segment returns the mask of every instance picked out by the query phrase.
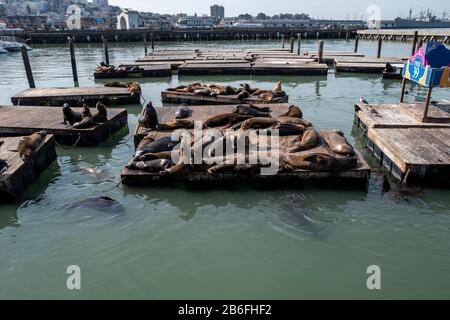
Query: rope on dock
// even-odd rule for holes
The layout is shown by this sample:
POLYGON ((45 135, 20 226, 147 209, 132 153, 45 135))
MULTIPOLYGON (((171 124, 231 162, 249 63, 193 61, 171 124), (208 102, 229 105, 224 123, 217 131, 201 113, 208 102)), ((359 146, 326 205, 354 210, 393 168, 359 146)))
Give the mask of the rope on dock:
POLYGON ((78 137, 75 143, 71 146, 66 146, 59 143, 55 140, 55 143, 60 147, 64 149, 72 149, 76 147, 81 139, 82 137, 80 132, 78 135, 78 137))

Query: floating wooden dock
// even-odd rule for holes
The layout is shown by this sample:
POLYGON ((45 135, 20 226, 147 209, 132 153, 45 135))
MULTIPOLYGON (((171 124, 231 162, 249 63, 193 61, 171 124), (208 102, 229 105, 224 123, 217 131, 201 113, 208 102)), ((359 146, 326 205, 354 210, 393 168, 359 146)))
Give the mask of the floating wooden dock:
POLYGON ((93 107, 99 101, 107 105, 116 104, 140 104, 140 95, 132 95, 127 88, 96 86, 94 87, 53 88, 31 88, 23 91, 10 98, 14 105, 27 105, 50 106, 61 106, 65 103, 69 103, 71 105, 76 105, 82 101, 93 107))
POLYGON ((232 75, 250 75, 251 67, 250 63, 215 63, 211 64, 207 63, 197 63, 193 64, 187 64, 181 65, 178 69, 178 75, 207 75, 211 74, 232 75))
MULTIPOLYGON (((0 136, 19 136, 30 135, 34 132, 44 130, 53 135, 58 142, 67 145, 76 145, 93 146, 98 144, 103 141, 113 133, 127 125, 127 109, 122 109, 112 108, 108 109, 108 122, 86 129, 75 129, 68 125, 63 124, 63 114, 62 109, 57 109, 53 107, 27 106, 16 107, 0 106, 0 136)), ((81 109, 74 108, 74 111, 81 112, 81 109)), ((95 109, 91 109, 93 114, 95 109)))
POLYGON ((94 79, 103 79, 126 78, 130 77, 132 78, 155 77, 164 77, 171 76, 172 72, 172 68, 170 64, 155 64, 151 65, 134 66, 140 68, 139 70, 126 70, 122 67, 113 72, 94 72, 94 79))
POLYGON ((17 150, 18 145, 22 137, 10 137, 0 138, 0 139, 4 143, 0 145, 0 159, 4 160, 9 165, 6 171, 0 174, 0 199, 10 201, 21 194, 26 188, 32 182, 56 159, 55 141, 52 135, 47 136, 45 141, 37 150, 34 157, 24 162, 20 158, 19 153, 10 150, 17 150))
POLYGON ((398 105, 371 105, 359 104, 355 105, 355 123, 364 130, 364 133, 367 137, 367 145, 375 157, 379 159, 380 165, 384 166, 395 178, 404 183, 421 184, 432 186, 450 186, 450 103, 444 103, 437 105, 431 105, 428 113, 429 121, 422 123, 422 117, 424 110, 424 103, 418 103, 412 104, 402 103, 398 105))
POLYGON ((266 63, 262 61, 256 63, 252 65, 251 69, 252 75, 328 75, 328 67, 326 64, 312 63, 272 63, 266 63))
POLYGON ((184 103, 192 105, 217 104, 237 104, 241 103, 248 104, 254 104, 277 103, 284 103, 288 102, 289 98, 287 95, 282 97, 273 98, 272 102, 267 102, 257 96, 253 96, 240 100, 237 97, 237 95, 229 95, 207 96, 196 95, 195 93, 183 93, 171 91, 162 91, 161 94, 161 99, 163 103, 184 103))
POLYGON ((380 58, 358 57, 339 57, 334 59, 335 61, 335 72, 367 73, 375 73, 382 74, 385 68, 387 63, 391 64, 394 67, 401 70, 403 68, 404 62, 403 58, 399 57, 386 57, 380 58))

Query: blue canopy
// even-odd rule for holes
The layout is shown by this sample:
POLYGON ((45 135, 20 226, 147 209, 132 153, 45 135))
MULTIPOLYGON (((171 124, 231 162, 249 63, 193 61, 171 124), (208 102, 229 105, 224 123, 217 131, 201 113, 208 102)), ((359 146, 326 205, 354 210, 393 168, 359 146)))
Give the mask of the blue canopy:
POLYGON ((448 49, 442 44, 438 42, 432 41, 434 42, 429 42, 426 49, 425 56, 426 60, 431 67, 434 68, 441 68, 445 66, 449 66, 450 64, 450 50, 448 49))

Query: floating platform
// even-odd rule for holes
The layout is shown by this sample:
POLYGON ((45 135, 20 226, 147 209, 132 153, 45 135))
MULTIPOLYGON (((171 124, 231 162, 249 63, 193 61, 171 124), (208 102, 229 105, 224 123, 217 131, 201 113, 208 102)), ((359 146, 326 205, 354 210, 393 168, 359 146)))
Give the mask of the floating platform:
POLYGON ((164 77, 171 76, 172 72, 171 64, 155 64, 153 65, 146 65, 138 66, 141 70, 131 70, 119 69, 113 72, 94 72, 94 79, 102 79, 125 78, 132 78, 155 77, 164 77))
POLYGON ((328 67, 326 64, 312 63, 282 63, 284 62, 276 63, 272 62, 268 63, 262 61, 256 63, 252 65, 251 70, 253 75, 328 75, 328 67))
POLYGON ((90 106, 94 106, 99 101, 107 105, 116 104, 140 104, 140 95, 131 95, 128 88, 97 86, 94 87, 53 88, 31 88, 23 91, 10 98, 14 105, 27 105, 50 106, 61 106, 65 103, 68 103, 72 106, 76 105, 82 100, 90 106))
POLYGON ((355 123, 364 130, 364 133, 367 137, 367 145, 379 162, 383 166, 399 181, 405 183, 433 186, 450 186, 450 103, 431 105, 428 114, 430 121, 423 123, 421 119, 424 111, 424 103, 412 104, 402 103, 398 105, 371 105, 359 104, 355 105, 355 123))
POLYGON ((181 65, 178 69, 178 75, 207 75, 211 74, 230 75, 250 75, 251 67, 250 63, 196 63, 192 64, 187 64, 181 65))
MULTIPOLYGON (((30 135, 34 132, 44 130, 53 135, 59 143, 67 145, 76 145, 93 146, 98 144, 103 141, 113 133, 127 125, 127 110, 123 109, 112 108, 108 109, 108 122, 86 129, 75 129, 68 125, 63 124, 63 116, 62 109, 59 110, 53 107, 27 106, 16 107, 0 106, 0 136, 19 136, 30 135)), ((81 112, 80 108, 73 108, 74 111, 81 112)), ((91 109, 93 114, 95 109, 91 109)))
POLYGON ((404 59, 400 57, 385 57, 381 58, 359 57, 339 57, 334 59, 335 61, 335 72, 367 73, 373 73, 382 74, 385 69, 387 62, 401 71, 404 65, 404 59))
POLYGON ((184 103, 192 105, 217 104, 238 104, 242 103, 247 104, 255 104, 278 103, 287 103, 289 99, 289 96, 274 98, 271 102, 267 102, 257 96, 252 96, 243 100, 239 100, 236 95, 229 95, 207 96, 203 96, 188 92, 189 93, 183 93, 171 91, 162 91, 161 94, 161 99, 163 103, 184 103))
POLYGON ((37 150, 33 158, 23 162, 20 158, 19 153, 11 151, 9 150, 16 150, 22 137, 10 137, 0 138, 0 140, 4 142, 0 146, 0 159, 5 160, 8 165, 8 167, 6 171, 0 174, 0 199, 10 201, 14 198, 18 197, 26 188, 30 184, 56 159, 55 141, 52 135, 49 135, 37 150))
POLYGON ((143 62, 160 62, 177 61, 192 60, 194 59, 198 56, 193 54, 191 55, 169 55, 165 56, 161 55, 155 55, 147 56, 140 58, 139 58, 134 61, 138 63, 143 62))
MULTIPOLYGON (((150 66, 161 65, 162 62, 127 62, 129 63, 125 63, 119 64, 119 68, 126 67, 143 67, 150 66)), ((185 60, 177 60, 173 61, 170 61, 164 62, 163 61, 164 65, 169 65, 171 68, 171 70, 177 70, 180 65, 185 64, 185 60)))

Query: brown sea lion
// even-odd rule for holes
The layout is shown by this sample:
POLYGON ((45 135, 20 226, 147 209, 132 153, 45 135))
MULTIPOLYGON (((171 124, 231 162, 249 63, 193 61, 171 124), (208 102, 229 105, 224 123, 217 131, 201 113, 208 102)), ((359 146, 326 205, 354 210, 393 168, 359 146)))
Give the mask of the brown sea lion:
POLYGON ((211 143, 204 149, 204 155, 205 155, 210 158, 212 157, 221 156, 225 156, 230 152, 234 153, 235 147, 235 136, 230 135, 226 135, 216 139, 211 143), (218 151, 221 154, 217 154, 218 151))
POLYGON ((282 161, 285 165, 286 169, 294 170, 299 169, 315 171, 325 171, 332 172, 345 171, 351 169, 355 167, 357 163, 356 157, 335 157, 325 152, 316 152, 314 153, 305 155, 300 153, 298 154, 290 154, 282 156, 282 161))
POLYGON ((85 129, 90 128, 95 125, 93 118, 93 117, 89 108, 87 105, 83 105, 82 118, 82 120, 78 122, 73 125, 73 128, 78 129, 85 129))
POLYGON ((278 92, 282 91, 282 81, 280 81, 282 80, 278 81, 272 91, 274 92, 278 92))
POLYGON ((73 111, 69 105, 70 104, 64 103, 63 108, 64 121, 62 122, 67 125, 67 121, 70 125, 72 125, 82 120, 82 116, 81 113, 73 111))
POLYGON ((291 105, 289 108, 288 112, 280 116, 281 117, 290 117, 299 118, 303 118, 303 114, 301 110, 298 106, 291 105))
POLYGON ((128 84, 120 81, 116 81, 112 82, 106 83, 103 85, 106 87, 117 87, 128 88, 128 84))
POLYGON ((246 115, 242 115, 234 113, 226 113, 224 114, 220 114, 206 120, 203 126, 204 129, 208 128, 212 128, 223 127, 228 128, 239 122, 241 122, 248 119, 252 117, 253 116, 246 115))
POLYGON ((196 89, 194 92, 194 94, 201 96, 211 96, 211 92, 212 93, 210 89, 206 88, 202 89, 196 89))
POLYGON ((153 160, 145 161, 142 169, 139 169, 148 172, 162 172, 166 170, 168 168, 173 165, 173 163, 171 159, 157 159, 153 160))
POLYGON ((158 118, 156 110, 153 106, 151 102, 149 102, 144 108, 142 115, 139 117, 138 121, 140 125, 146 128, 153 129, 157 126, 158 122, 158 118))
POLYGON ((264 93, 259 96, 259 98, 267 102, 272 102, 272 101, 274 97, 272 93, 264 93))
POLYGON ((172 131, 178 129, 192 129, 194 126, 194 122, 193 120, 183 119, 176 119, 176 120, 166 123, 157 125, 157 130, 160 131, 172 131))
POLYGON ((288 124, 301 125, 305 127, 312 127, 312 123, 306 120, 299 118, 283 116, 276 119, 281 123, 286 124, 288 124))
POLYGON ((229 95, 234 95, 238 93, 238 89, 230 86, 226 86, 225 89, 226 94, 229 95))
POLYGON ((117 201, 109 197, 102 196, 97 198, 91 198, 80 200, 69 205, 64 208, 68 209, 87 208, 110 214, 117 214, 122 213, 126 210, 123 205, 117 201))
POLYGON ((250 95, 248 91, 244 90, 242 91, 237 95, 237 99, 240 100, 242 100, 248 98, 250 95))
POLYGON ((268 90, 258 89, 252 93, 252 96, 259 96, 263 94, 270 93, 272 93, 272 91, 268 90))
POLYGON ((245 84, 240 84, 240 91, 244 91, 251 92, 252 90, 252 89, 248 83, 243 83, 245 84))
POLYGON ((298 135, 302 135, 305 129, 305 127, 300 125, 284 124, 277 124, 271 127, 271 128, 279 131, 279 136, 285 136, 298 135))
POLYGON ((294 142, 294 147, 288 152, 293 153, 294 153, 305 150, 308 150, 314 147, 318 144, 320 140, 320 136, 316 130, 312 128, 307 128, 304 132, 301 137, 294 142))
POLYGON ((277 120, 272 118, 262 117, 255 117, 244 121, 241 126, 242 131, 243 130, 256 129, 265 129, 270 127, 277 123, 277 120))
POLYGON ((100 102, 97 102, 96 107, 96 111, 93 115, 92 117, 95 123, 104 123, 108 121, 107 114, 107 109, 105 105, 100 102))
POLYGON ((47 135, 47 131, 40 131, 38 132, 32 134, 32 135, 24 137, 20 140, 17 150, 21 159, 24 161, 33 156, 42 143, 45 141, 47 135))
POLYGON ((165 173, 171 175, 171 177, 182 177, 187 175, 192 171, 193 167, 191 164, 189 164, 179 163, 165 170, 165 173))
POLYGON ((130 93, 132 96, 136 95, 140 95, 141 93, 141 88, 140 84, 137 81, 133 81, 128 84, 128 89, 130 93))
POLYGON ((141 156, 140 159, 140 160, 145 162, 146 161, 158 159, 170 159, 172 155, 172 151, 163 151, 165 152, 151 153, 147 153, 141 156))
POLYGON ((256 117, 269 117, 271 116, 269 112, 262 112, 255 108, 251 105, 244 105, 240 104, 242 105, 236 105, 233 110, 233 113, 235 113, 243 115, 248 115, 256 117))
POLYGON ((349 156, 351 156, 355 154, 353 147, 349 144, 344 135, 341 131, 336 131, 325 137, 325 140, 332 151, 340 155, 349 156))
POLYGON ((171 136, 166 136, 155 140, 151 142, 151 138, 147 141, 141 141, 136 151, 134 156, 133 161, 139 161, 141 156, 148 153, 157 153, 161 152, 170 151, 174 149, 179 143, 179 141, 172 141, 171 136))

